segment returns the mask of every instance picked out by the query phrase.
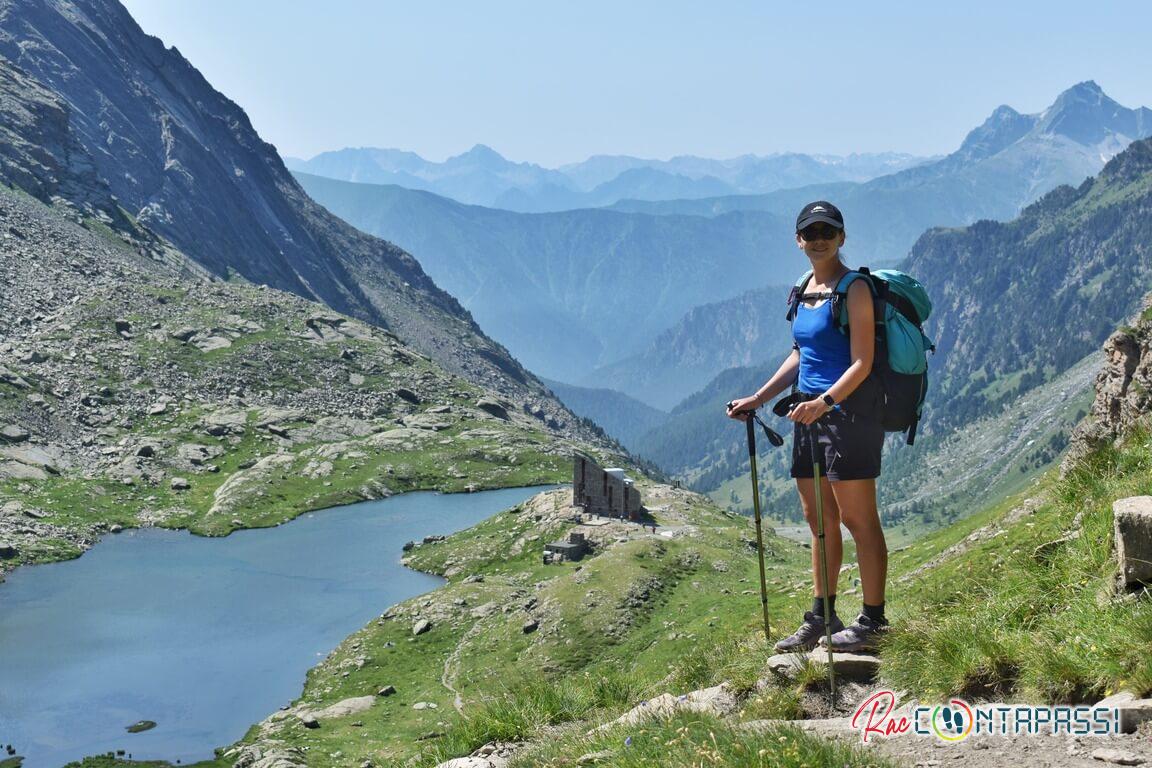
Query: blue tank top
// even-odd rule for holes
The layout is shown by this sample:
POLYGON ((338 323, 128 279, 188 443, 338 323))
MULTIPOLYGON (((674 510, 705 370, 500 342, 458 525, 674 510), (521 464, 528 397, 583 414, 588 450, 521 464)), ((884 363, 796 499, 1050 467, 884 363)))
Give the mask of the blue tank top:
POLYGON ((800 304, 792 326, 793 336, 800 352, 800 360, 798 386, 801 391, 814 394, 823 393, 837 381, 851 364, 850 337, 838 329, 832 314, 832 302, 828 299, 815 308, 800 304))

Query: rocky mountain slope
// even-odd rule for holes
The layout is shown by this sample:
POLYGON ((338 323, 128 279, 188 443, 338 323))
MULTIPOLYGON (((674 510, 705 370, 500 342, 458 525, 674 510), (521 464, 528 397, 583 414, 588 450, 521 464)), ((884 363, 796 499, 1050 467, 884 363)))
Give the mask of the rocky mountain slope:
POLYGON ((574 445, 599 453, 610 445, 585 439, 583 426, 555 421, 545 408, 548 399, 511 401, 448 373, 390 333, 288 293, 239 281, 221 282, 198 276, 194 262, 169 249, 162 263, 93 218, 77 223, 22 192, 0 186, 0 416, 0 568, 78 555, 106 531, 122 527, 161 524, 211 534, 281 522, 305 511, 416 488, 461 490, 554 481, 567 477, 574 445))
MULTIPOLYGON (((213 89, 181 54, 144 33, 116 0, 5 0, 0 3, 0 68, 18 67, 20 74, 5 74, 6 82, 33 80, 67 106, 68 137, 63 144, 72 163, 88 166, 128 215, 166 239, 216 276, 237 276, 325 303, 335 310, 392 330, 421 352, 476 383, 508 392, 542 393, 540 386, 503 348, 485 336, 455 300, 435 285, 410 255, 388 243, 357 232, 311 201, 287 172, 273 147, 259 139, 241 108, 213 89)), ((52 118, 57 136, 63 136, 59 110, 52 118)), ((41 141, 25 135, 28 144, 39 146, 41 141)))
POLYGON ((974 129, 955 152, 941 159, 858 184, 817 185, 762 195, 735 196, 672 202, 627 201, 613 208, 662 214, 718 215, 736 210, 760 210, 792 215, 812 199, 831 199, 846 212, 852 261, 891 263, 904 257, 917 238, 928 228, 966 226, 983 219, 1006 220, 1014 218, 1024 207, 1060 185, 1079 185, 1131 142, 1152 135, 1152 111, 1145 107, 1129 109, 1109 98, 1095 82, 1088 81, 1076 85, 1059 95, 1050 107, 1040 114, 1024 115, 1007 106, 998 107, 982 125, 974 129))

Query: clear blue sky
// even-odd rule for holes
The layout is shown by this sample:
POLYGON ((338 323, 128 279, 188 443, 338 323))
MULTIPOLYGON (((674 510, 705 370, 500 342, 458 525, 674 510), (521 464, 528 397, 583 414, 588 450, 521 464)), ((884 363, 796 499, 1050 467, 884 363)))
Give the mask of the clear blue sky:
POLYGON ((894 150, 926 155, 948 153, 999 104, 1008 104, 1023 112, 1040 112, 1065 88, 1091 78, 1125 107, 1152 106, 1152 4, 1145 0, 906 2, 683 2, 679 0, 428 0, 328 0, 123 0, 144 30, 177 47, 217 88, 244 107, 260 134, 287 155, 304 157, 346 146, 397 147, 437 160, 484 142, 514 160, 553 166, 603 152, 666 158, 681 153, 717 157, 787 151, 840 154, 894 150))

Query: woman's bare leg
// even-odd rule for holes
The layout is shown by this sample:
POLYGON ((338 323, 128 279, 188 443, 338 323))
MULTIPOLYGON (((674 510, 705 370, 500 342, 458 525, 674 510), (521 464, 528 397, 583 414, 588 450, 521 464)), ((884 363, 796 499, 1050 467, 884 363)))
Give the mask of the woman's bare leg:
POLYGON ((831 494, 835 497, 841 520, 848 529, 855 543, 864 603, 871 605, 882 605, 885 600, 888 554, 884 533, 878 516, 875 479, 835 481, 831 483, 831 494))

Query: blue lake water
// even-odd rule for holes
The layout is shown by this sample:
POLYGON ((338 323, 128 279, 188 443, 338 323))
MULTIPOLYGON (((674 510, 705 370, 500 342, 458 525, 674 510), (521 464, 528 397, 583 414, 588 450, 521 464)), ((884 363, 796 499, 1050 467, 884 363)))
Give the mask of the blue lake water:
POLYGON ((223 538, 202 538, 180 531, 144 529, 108 536, 78 560, 17 569, 0 588, 0 747, 12 743, 28 768, 54 768, 84 756, 124 749, 136 758, 191 762, 213 757, 213 748, 239 740, 248 728, 301 694, 305 674, 345 638, 393 604, 436 588, 443 580, 401 567, 402 546, 406 541, 461 530, 553 486, 450 495, 414 493, 309 514, 274 529, 240 531, 223 538), (154 730, 130 735, 124 728, 143 719, 159 723, 154 730))

